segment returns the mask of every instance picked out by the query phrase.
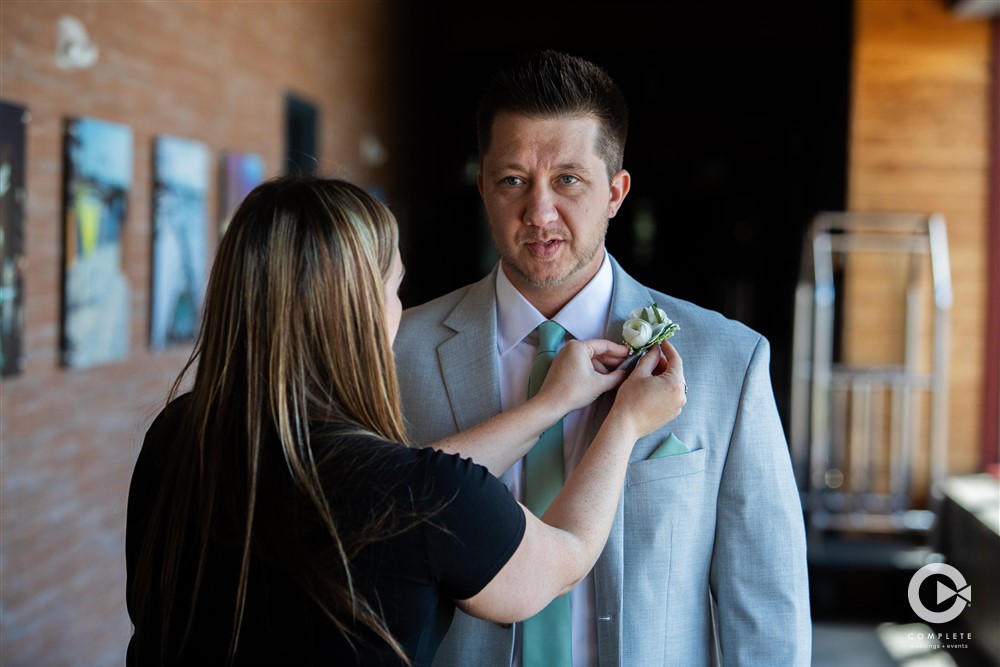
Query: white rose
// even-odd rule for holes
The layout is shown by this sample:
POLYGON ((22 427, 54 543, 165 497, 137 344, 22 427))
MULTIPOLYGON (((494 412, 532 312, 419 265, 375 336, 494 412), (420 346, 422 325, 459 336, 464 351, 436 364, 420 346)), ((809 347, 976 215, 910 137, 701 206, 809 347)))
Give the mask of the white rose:
POLYGON ((640 349, 654 339, 654 327, 648 322, 638 317, 633 317, 624 323, 622 335, 627 345, 634 349, 640 349))
POLYGON ((657 304, 652 303, 648 306, 633 309, 630 314, 630 318, 623 327, 623 335, 624 341, 630 348, 633 353, 639 352, 674 335, 680 329, 679 325, 675 324, 657 304))

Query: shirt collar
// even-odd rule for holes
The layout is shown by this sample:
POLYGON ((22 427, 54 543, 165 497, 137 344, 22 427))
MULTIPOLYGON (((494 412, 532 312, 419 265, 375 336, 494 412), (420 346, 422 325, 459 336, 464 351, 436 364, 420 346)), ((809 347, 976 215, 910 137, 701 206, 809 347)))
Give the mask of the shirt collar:
MULTIPOLYGON (((605 252, 603 261, 597 273, 553 318, 574 338, 579 340, 601 338, 605 336, 613 289, 613 273, 608 253, 605 252)), ((532 333, 538 325, 547 320, 516 288, 507 277, 502 262, 496 278, 497 312, 497 352, 502 356, 532 333)))

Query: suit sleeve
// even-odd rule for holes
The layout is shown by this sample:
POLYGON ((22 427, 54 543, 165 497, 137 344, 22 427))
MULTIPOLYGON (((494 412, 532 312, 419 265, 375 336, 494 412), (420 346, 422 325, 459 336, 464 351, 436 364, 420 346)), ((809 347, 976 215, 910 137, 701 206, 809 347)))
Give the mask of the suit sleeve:
POLYGON ((742 389, 739 408, 720 485, 715 542, 710 578, 712 591, 718 606, 718 629, 724 663, 728 665, 766 665, 809 666, 811 650, 811 633, 803 516, 785 439, 774 401, 769 374, 770 344, 761 336, 750 360, 742 389))

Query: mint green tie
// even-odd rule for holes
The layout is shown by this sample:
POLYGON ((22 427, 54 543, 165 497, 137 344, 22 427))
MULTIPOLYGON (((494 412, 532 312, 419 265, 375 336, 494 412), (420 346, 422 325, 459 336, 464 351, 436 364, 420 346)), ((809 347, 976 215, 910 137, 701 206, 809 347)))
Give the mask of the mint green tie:
MULTIPOLYGON (((539 613, 523 622, 522 667, 572 667, 571 614, 569 596, 563 595, 553 601, 539 613)), ((563 424, 562 420, 541 434, 537 443, 525 457, 525 505, 537 516, 541 517, 564 483, 563 424)), ((537 393, 565 335, 565 331, 557 322, 547 321, 538 326, 539 348, 529 376, 528 399, 537 393)))

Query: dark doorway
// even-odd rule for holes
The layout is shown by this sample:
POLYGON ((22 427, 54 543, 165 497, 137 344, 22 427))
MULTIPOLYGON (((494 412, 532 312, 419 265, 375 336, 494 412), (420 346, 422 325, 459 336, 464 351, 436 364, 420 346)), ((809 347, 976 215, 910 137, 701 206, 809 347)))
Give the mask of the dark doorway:
POLYGON ((309 101, 292 94, 287 94, 285 98, 285 158, 284 169, 286 173, 316 174, 318 170, 317 140, 318 116, 317 107, 309 101))
POLYGON ((409 3, 398 6, 400 63, 409 141, 405 157, 408 172, 398 199, 408 273, 403 295, 405 305, 421 303, 481 277, 492 263, 489 235, 474 183, 475 152, 474 112, 480 88, 494 68, 524 52, 547 48, 567 51, 601 64, 621 86, 630 105, 631 123, 624 164, 633 177, 631 194, 609 230, 608 249, 639 281, 742 321, 767 336, 772 344, 772 377, 786 428, 794 289, 803 234, 812 215, 819 210, 842 210, 845 204, 852 17, 850 0, 827 2, 735 2, 503 3, 486 7, 471 3, 409 3))

